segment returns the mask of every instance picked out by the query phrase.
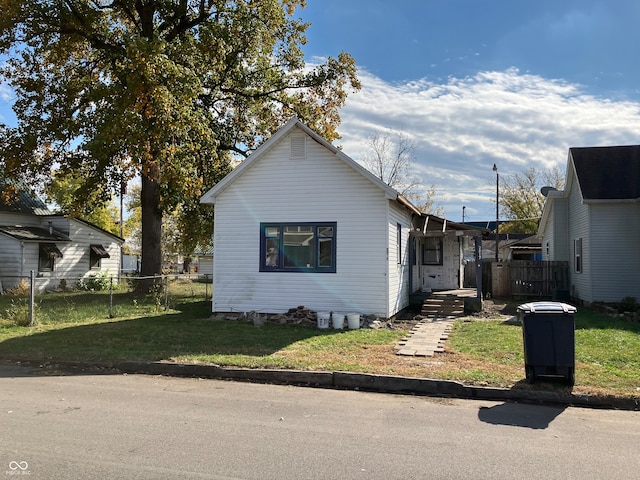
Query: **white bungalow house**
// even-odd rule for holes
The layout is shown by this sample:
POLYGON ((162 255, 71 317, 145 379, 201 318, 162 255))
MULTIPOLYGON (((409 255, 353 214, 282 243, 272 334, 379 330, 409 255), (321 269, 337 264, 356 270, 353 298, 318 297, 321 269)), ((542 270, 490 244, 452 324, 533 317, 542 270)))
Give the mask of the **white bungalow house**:
POLYGON ((214 226, 213 311, 280 313, 301 305, 316 311, 339 311, 390 317, 409 305, 409 293, 423 289, 443 289, 460 288, 462 280, 462 250, 468 227, 423 214, 397 192, 295 118, 285 125, 200 199, 202 203, 215 205, 214 226))
MULTIPOLYGON (((82 220, 71 218, 49 211, 43 201, 22 190, 15 202, 8 204, 0 201, 0 288, 5 289, 10 288, 29 276, 32 270, 36 276, 36 288, 40 291, 58 288, 62 279, 69 289, 79 280, 92 274, 108 272, 117 277, 120 267, 123 239, 82 220)), ((0 187, 5 187, 6 183, 0 183, 0 187)))
POLYGON ((640 251, 637 246, 640 235, 640 146, 569 148, 565 190, 561 191, 552 190, 548 192, 538 232, 544 260, 569 261, 570 295, 575 299, 586 303, 599 302, 617 302, 626 297, 640 298, 640 251))

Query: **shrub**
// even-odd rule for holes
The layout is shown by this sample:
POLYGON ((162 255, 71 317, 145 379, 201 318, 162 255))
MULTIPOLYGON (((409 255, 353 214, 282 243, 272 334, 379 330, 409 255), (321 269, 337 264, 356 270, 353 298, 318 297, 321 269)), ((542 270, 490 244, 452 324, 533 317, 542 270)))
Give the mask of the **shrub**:
POLYGON ((28 296, 30 293, 30 284, 26 279, 22 279, 20 282, 13 287, 5 290, 6 294, 14 296, 28 296))
POLYGON ((97 291, 108 290, 111 284, 111 280, 110 276, 107 271, 102 273, 92 273, 87 277, 82 279, 77 282, 76 287, 78 290, 89 291, 97 291))

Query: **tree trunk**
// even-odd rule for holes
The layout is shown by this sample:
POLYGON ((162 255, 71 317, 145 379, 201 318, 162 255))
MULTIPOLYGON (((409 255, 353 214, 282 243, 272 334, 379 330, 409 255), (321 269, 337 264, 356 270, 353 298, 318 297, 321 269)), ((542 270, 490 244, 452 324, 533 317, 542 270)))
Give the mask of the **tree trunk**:
MULTIPOLYGON (((142 277, 158 275, 162 274, 162 258, 161 241, 162 213, 160 209, 160 186, 157 180, 151 178, 143 172, 141 176, 141 200, 142 222, 142 239, 141 246, 142 252, 141 269, 140 273, 142 277)), ((147 293, 156 282, 152 279, 146 279, 141 281, 136 290, 141 293, 147 293)), ((161 278, 156 281, 161 284, 161 278)))

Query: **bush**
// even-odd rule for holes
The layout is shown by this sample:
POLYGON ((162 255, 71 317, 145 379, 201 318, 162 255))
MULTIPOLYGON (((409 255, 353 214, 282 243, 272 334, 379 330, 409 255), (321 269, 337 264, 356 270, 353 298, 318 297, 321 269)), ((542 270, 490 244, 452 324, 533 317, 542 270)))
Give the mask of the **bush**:
POLYGON ((28 296, 30 293, 30 284, 27 280, 23 279, 17 284, 11 288, 5 289, 4 293, 8 295, 17 296, 28 296))
POLYGON ((103 273, 92 273, 87 277, 78 281, 75 287, 79 290, 88 291, 97 291, 108 290, 111 285, 111 278, 107 271, 103 273))

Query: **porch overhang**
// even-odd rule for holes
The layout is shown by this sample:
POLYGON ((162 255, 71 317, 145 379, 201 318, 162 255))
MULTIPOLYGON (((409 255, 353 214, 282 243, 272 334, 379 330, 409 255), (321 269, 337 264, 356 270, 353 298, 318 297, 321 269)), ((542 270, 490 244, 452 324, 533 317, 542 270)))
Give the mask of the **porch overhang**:
POLYGON ((435 237, 454 236, 459 237, 466 236, 468 237, 483 236, 489 232, 485 229, 481 228, 447 220, 447 219, 427 214, 422 214, 414 218, 414 227, 410 234, 416 237, 435 237))

